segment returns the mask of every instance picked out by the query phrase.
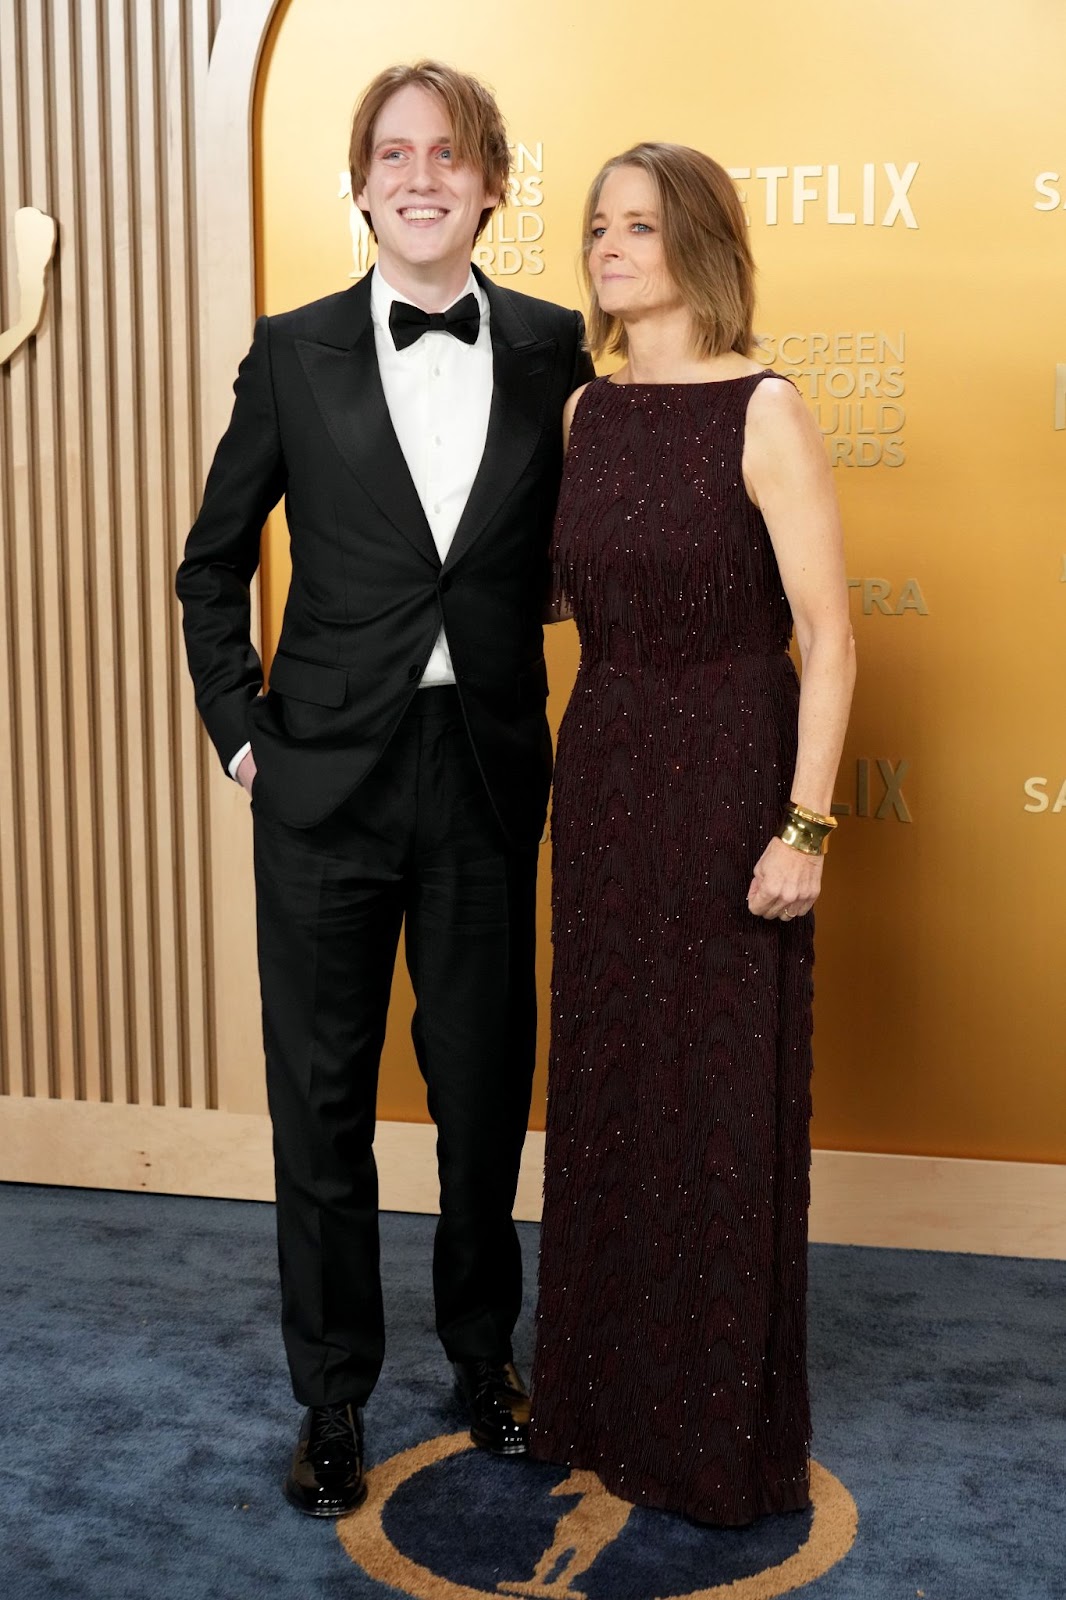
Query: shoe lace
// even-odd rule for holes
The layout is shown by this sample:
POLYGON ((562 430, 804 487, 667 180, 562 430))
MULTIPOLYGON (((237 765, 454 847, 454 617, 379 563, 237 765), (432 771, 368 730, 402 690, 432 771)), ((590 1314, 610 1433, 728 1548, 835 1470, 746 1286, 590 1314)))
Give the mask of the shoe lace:
POLYGON ((521 1397, 521 1390, 515 1388, 505 1366, 488 1361, 479 1361, 476 1366, 475 1390, 480 1396, 490 1390, 492 1398, 499 1406, 504 1404, 504 1396, 509 1394, 521 1397))
POLYGON ((315 1408, 309 1442, 309 1449, 316 1451, 333 1444, 350 1444, 353 1436, 353 1419, 349 1406, 324 1406, 315 1408))

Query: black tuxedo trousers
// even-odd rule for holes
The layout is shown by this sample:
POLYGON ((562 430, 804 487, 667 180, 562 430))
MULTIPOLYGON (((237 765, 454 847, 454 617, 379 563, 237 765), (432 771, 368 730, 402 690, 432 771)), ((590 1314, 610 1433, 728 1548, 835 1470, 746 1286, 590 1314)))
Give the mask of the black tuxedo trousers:
POLYGON ((436 1233, 433 1274, 437 1329, 451 1360, 508 1359, 522 1292, 521 1257, 511 1214, 528 1115, 536 1039, 534 935, 537 850, 507 845, 479 774, 455 688, 420 690, 374 772, 336 813, 313 829, 295 829, 255 812, 255 866, 268 1092, 274 1132, 284 1336, 296 1397, 307 1406, 366 1399, 377 1380, 385 1346, 378 1262, 377 1178, 373 1150, 378 1065, 401 923, 416 1005, 412 1036, 438 1138, 441 1213, 436 1233))

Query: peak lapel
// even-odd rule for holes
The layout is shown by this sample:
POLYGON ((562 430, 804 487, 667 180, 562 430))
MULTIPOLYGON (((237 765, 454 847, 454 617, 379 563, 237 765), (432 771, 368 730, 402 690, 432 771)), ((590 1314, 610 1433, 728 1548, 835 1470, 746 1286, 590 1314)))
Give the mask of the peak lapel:
POLYGON ((488 297, 493 355, 493 389, 484 454, 445 561, 445 569, 451 569, 477 540, 526 467, 544 428, 544 414, 556 342, 538 340, 509 297, 478 273, 478 278, 488 297))
POLYGON ((322 340, 296 340, 298 355, 327 430, 342 459, 384 515, 427 561, 439 568, 439 558, 426 517, 390 418, 379 373, 367 278, 353 292, 356 298, 322 340))

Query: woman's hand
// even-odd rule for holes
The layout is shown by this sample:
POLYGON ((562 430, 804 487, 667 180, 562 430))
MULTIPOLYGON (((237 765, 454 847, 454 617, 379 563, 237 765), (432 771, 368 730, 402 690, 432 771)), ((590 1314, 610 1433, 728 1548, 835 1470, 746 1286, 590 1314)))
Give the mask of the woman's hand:
POLYGON ((810 911, 820 891, 824 857, 805 854, 774 836, 757 863, 747 897, 748 909, 755 915, 768 919, 792 920, 810 911))

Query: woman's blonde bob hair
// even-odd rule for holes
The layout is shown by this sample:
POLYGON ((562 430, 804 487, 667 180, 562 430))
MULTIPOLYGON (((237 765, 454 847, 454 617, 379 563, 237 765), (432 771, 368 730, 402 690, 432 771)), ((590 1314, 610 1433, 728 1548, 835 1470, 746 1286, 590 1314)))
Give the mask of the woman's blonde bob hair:
POLYGON ((755 342, 753 333, 755 266, 750 247, 746 219, 736 187, 724 168, 699 150, 671 143, 643 142, 607 162, 594 179, 586 201, 583 226, 583 270, 591 305, 588 332, 593 355, 627 354, 628 342, 623 322, 601 310, 589 272, 589 255, 593 245, 592 222, 598 210, 602 189, 608 174, 623 166, 644 170, 655 186, 666 265, 694 319, 697 353, 706 358, 732 351, 749 357, 755 342))

